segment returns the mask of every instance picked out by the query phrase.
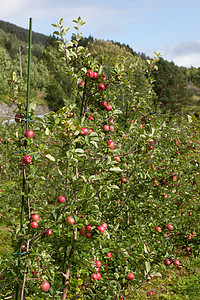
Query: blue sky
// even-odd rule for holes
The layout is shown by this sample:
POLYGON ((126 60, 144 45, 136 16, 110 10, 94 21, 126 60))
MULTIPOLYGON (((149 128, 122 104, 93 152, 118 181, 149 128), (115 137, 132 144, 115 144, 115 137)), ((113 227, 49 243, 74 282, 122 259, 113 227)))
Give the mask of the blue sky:
POLYGON ((143 52, 152 57, 154 52, 160 52, 163 58, 174 62, 178 65, 200 67, 200 4, 200 0, 114 0, 48 0, 1 0, 0 9, 0 19, 6 21, 13 23, 24 28, 28 28, 29 24, 29 18, 33 17, 33 31, 49 35, 53 33, 52 23, 56 22, 63 17, 65 26, 72 27, 72 20, 80 16, 86 23, 82 29, 83 36, 91 35, 96 38, 113 40, 130 45, 136 52, 143 52))

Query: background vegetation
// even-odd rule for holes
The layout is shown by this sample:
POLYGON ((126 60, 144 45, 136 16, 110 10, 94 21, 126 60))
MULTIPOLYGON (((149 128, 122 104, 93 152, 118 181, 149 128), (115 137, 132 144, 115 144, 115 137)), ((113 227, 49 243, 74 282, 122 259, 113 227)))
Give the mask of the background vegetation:
MULTIPOLYGON (((58 46, 55 42, 58 40, 55 36, 47 36, 33 32, 31 74, 31 95, 32 101, 41 104, 47 104, 50 108, 57 109, 65 105, 73 104, 78 100, 73 91, 72 85, 57 51, 58 46)), ((185 68, 176 66, 173 62, 169 62, 161 58, 158 64, 158 70, 154 72, 154 83, 153 87, 156 94, 154 100, 155 106, 160 106, 163 111, 170 109, 172 111, 179 111, 182 107, 187 111, 198 114, 200 110, 200 68, 185 68)), ((27 63, 27 56, 28 30, 19 27, 4 21, 0 21, 0 101, 8 102, 14 86, 20 98, 25 99, 26 93, 27 63), (22 62, 22 78, 20 75, 19 52, 19 47, 21 47, 22 52, 21 56, 22 62), (16 76, 13 80, 13 71, 16 76)), ((118 42, 110 41, 98 40, 91 36, 82 38, 79 44, 84 47, 88 47, 93 56, 98 58, 101 63, 103 57, 107 56, 106 67, 108 72, 115 62, 116 53, 124 57, 127 64, 131 59, 137 61, 140 65, 147 64, 148 57, 143 53, 137 53, 128 45, 122 44, 118 42)), ((137 88, 141 87, 144 88, 143 83, 146 75, 143 75, 143 80, 136 72, 135 79, 140 78, 137 83, 137 88)))

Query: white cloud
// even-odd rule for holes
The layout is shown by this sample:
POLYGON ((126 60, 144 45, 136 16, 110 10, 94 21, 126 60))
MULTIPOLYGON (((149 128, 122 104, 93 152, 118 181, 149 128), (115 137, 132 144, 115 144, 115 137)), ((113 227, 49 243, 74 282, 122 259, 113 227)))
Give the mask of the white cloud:
POLYGON ((200 67, 200 42, 198 41, 191 41, 186 42, 183 42, 177 45, 170 46, 160 51, 164 59, 166 59, 170 61, 172 61, 179 66, 192 67, 190 66, 196 67, 200 67))

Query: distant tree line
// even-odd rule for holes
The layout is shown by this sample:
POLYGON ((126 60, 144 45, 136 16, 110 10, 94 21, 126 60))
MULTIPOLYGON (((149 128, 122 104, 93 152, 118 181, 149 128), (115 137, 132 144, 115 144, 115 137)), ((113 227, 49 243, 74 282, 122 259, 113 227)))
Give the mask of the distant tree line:
MULTIPOLYGON (((46 101, 50 107, 58 108, 69 103, 74 103, 76 100, 76 94, 70 80, 66 75, 65 65, 59 57, 58 47, 56 43, 57 39, 54 35, 48 36, 33 32, 32 56, 31 67, 31 96, 38 102, 46 101)), ((194 98, 194 91, 198 92, 200 88, 200 68, 181 68, 172 63, 161 58, 157 64, 158 70, 153 72, 154 81, 153 86, 155 93, 155 106, 159 105, 164 110, 178 111, 182 106, 191 111, 200 111, 199 97, 194 98), (192 82, 192 88, 188 88, 188 82, 192 82)), ((15 71, 17 80, 14 84, 18 97, 26 97, 27 56, 28 30, 19 27, 4 21, 0 21, 0 100, 3 100, 13 93, 13 87, 11 75, 15 71), (19 46, 23 50, 21 58, 22 62, 23 74, 22 78, 20 77, 19 66, 19 46)), ((103 67, 108 71, 111 65, 118 55, 123 56, 126 61, 137 61, 138 67, 134 72, 136 88, 140 90, 145 87, 145 73, 141 82, 136 79, 142 77, 136 75, 143 70, 143 64, 147 64, 146 60, 150 58, 143 53, 137 53, 128 45, 113 41, 98 40, 91 36, 83 37, 80 43, 83 47, 87 47, 93 56, 100 60, 103 55, 107 57, 107 65, 103 67)))

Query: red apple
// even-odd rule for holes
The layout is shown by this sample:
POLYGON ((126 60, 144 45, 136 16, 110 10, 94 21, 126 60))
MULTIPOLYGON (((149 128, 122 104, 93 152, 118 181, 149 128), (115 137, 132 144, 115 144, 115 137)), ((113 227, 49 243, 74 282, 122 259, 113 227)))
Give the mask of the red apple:
POLYGON ((92 70, 88 70, 86 74, 87 77, 92 78, 93 78, 93 76, 94 72, 92 70))
POLYGON ((165 265, 168 266, 172 263, 171 262, 169 259, 165 259, 164 262, 165 265))
POLYGON ((101 83, 98 85, 98 90, 100 91, 104 91, 105 89, 105 85, 101 83))
POLYGON ((186 247, 186 249, 189 253, 190 250, 190 247, 186 247))
POLYGON ((22 252, 26 250, 26 245, 22 245, 21 248, 21 250, 22 252))
POLYGON ((65 197, 63 196, 59 196, 57 199, 59 203, 61 203, 65 202, 65 197))
POLYGON ((32 160, 31 156, 27 155, 26 154, 23 158, 23 163, 28 164, 32 162, 32 160))
POLYGON ((172 230, 173 229, 173 225, 169 224, 167 225, 167 229, 172 230))
POLYGON ((175 259, 177 260, 174 260, 173 264, 176 266, 179 266, 180 263, 179 260, 175 259))
POLYGON ((18 112, 15 116, 15 122, 18 122, 16 123, 20 122, 23 117, 23 115, 22 114, 18 114, 18 112))
POLYGON ((88 128, 84 127, 81 128, 81 133, 84 135, 88 135, 89 133, 89 132, 88 128))
POLYGON ((107 223, 103 222, 102 226, 106 229, 107 229, 107 223))
POLYGON ((160 227, 156 227, 156 231, 159 232, 163 231, 162 230, 160 227))
POLYGON ((91 231, 92 225, 89 224, 85 226, 85 227, 87 231, 91 231))
POLYGON ((110 252, 109 252, 105 255, 110 258, 112 257, 112 256, 110 252))
POLYGON ((79 84, 80 87, 84 87, 84 82, 82 80, 79 84))
POLYGON ((93 280, 97 280, 98 278, 97 274, 96 273, 92 273, 91 278, 92 282, 93 280))
POLYGON ((94 120, 94 117, 92 115, 87 118, 90 120, 94 120))
POLYGON ((75 117, 74 116, 74 112, 71 112, 69 118, 75 117))
POLYGON ((85 236, 86 236, 86 228, 84 226, 80 231, 80 235, 85 236))
POLYGON ((49 236, 53 234, 52 230, 50 229, 49 229, 44 233, 48 236, 49 236))
POLYGON ((50 285, 48 281, 44 281, 41 285, 40 288, 41 290, 46 292, 47 291, 50 289, 50 285))
POLYGON ((96 263, 96 267, 99 268, 101 267, 101 263, 98 259, 95 263, 96 263))
POLYGON ((125 183, 126 183, 127 179, 126 178, 122 178, 122 182, 125 183))
POLYGON ((67 222, 69 225, 73 225, 75 222, 74 218, 70 216, 67 218, 67 222))
POLYGON ((31 216, 31 220, 34 221, 36 221, 36 223, 39 219, 39 215, 37 214, 32 214, 31 216))
POLYGON ((100 226, 97 226, 97 230, 101 232, 99 233, 104 233, 105 229, 106 228, 102 225, 98 225, 100 226))
POLYGON ((114 132, 115 130, 113 125, 110 125, 109 128, 110 131, 114 132))
POLYGON ((112 105, 108 104, 110 105, 107 105, 106 110, 108 111, 112 111, 112 105))
POLYGON ((107 107, 107 102, 104 100, 100 102, 100 106, 103 107, 107 107))
POLYGON ((133 280, 134 278, 134 274, 132 273, 128 273, 126 277, 127 280, 133 280))
POLYGON ((38 223, 36 221, 32 221, 30 224, 31 228, 36 229, 38 227, 38 223))
POLYGON ((153 295, 153 292, 149 291, 151 292, 148 292, 149 297, 150 296, 153 295))
POLYGON ((108 144, 108 147, 111 149, 113 149, 115 144, 113 141, 112 142, 108 144))
POLYGON ((33 138, 34 134, 34 132, 33 131, 29 129, 29 130, 26 131, 24 135, 25 137, 29 138, 33 138))
POLYGON ((103 128, 104 131, 109 131, 109 126, 108 125, 104 125, 103 128))
POLYGON ((117 162, 121 162, 119 161, 121 160, 119 156, 117 156, 116 159, 117 162))
POLYGON ((97 280, 100 280, 101 278, 101 273, 97 272, 97 280))
POLYGON ((97 78, 98 77, 98 73, 94 72, 93 73, 93 78, 97 78))
POLYGON ((115 81, 121 81, 122 79, 122 75, 116 74, 115 77, 115 81))
POLYGON ((89 232, 86 233, 86 238, 91 238, 91 233, 89 232))

